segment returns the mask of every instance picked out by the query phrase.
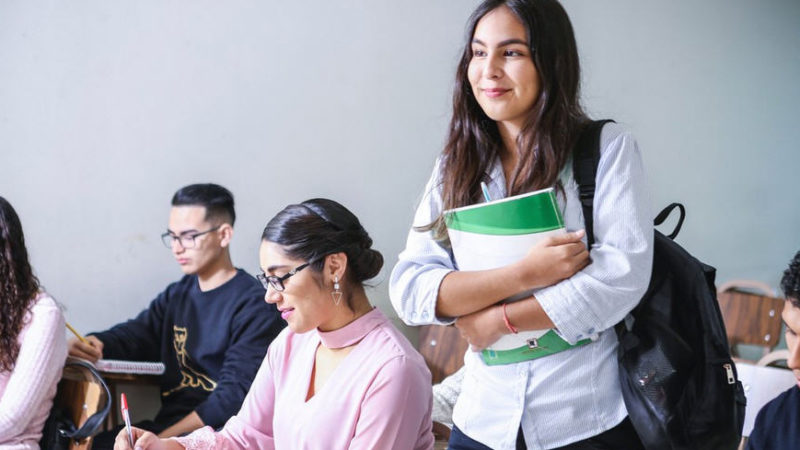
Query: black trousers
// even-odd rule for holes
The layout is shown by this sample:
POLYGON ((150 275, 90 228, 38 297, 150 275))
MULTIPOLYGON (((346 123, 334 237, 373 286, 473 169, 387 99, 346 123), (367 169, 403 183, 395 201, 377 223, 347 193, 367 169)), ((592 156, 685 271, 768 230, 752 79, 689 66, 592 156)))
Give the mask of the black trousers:
MULTIPOLYGON (((629 419, 627 417, 617 426, 598 435, 561 447, 555 450, 645 450, 629 419)), ((448 449, 453 450, 493 450, 489 447, 472 439, 454 426, 448 444, 448 449)), ((517 450, 527 450, 522 431, 520 427, 517 438, 517 450)))

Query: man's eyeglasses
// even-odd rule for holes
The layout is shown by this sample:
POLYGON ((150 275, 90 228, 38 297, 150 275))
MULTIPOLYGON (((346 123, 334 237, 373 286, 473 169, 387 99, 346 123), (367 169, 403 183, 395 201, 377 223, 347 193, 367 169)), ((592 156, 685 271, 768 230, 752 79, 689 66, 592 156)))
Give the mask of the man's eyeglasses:
POLYGON ((173 242, 179 242, 181 247, 185 249, 190 249, 196 247, 196 238, 219 229, 221 225, 219 225, 202 232, 189 232, 176 235, 168 231, 161 235, 162 241, 167 248, 172 248, 173 242))
POLYGON ((257 274, 256 278, 261 282, 265 290, 269 290, 270 285, 275 291, 282 292, 285 290, 284 283, 287 279, 294 275, 311 264, 313 262, 308 262, 296 267, 283 276, 267 275, 264 273, 257 274))

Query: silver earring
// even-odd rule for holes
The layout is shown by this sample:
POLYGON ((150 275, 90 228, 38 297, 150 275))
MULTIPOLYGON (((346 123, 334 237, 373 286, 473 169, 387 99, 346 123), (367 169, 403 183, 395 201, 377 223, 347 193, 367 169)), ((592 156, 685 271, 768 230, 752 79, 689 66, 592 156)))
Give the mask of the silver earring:
POLYGON ((331 294, 334 302, 334 304, 338 306, 341 300, 342 294, 340 287, 338 276, 334 276, 334 289, 331 294))

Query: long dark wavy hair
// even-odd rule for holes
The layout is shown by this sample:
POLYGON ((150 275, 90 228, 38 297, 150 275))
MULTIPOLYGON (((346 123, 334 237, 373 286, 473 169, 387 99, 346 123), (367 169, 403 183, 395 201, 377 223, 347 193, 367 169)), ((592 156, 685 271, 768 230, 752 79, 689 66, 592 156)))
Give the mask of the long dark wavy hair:
POLYGON ((39 280, 34 276, 29 262, 20 221, 14 209, 6 199, 0 196, 0 372, 12 370, 19 352, 18 336, 22 328, 25 315, 29 311, 40 288, 39 280))
MULTIPOLYGON (((520 20, 526 30, 531 56, 540 78, 540 93, 528 114, 517 140, 518 162, 508 183, 510 187, 509 196, 558 185, 558 176, 568 160, 573 145, 581 128, 588 120, 580 103, 580 64, 572 25, 564 8, 555 0, 486 0, 478 6, 468 20, 464 49, 457 70, 453 98, 453 112, 447 140, 441 157, 441 174, 443 210, 478 203, 481 197, 480 183, 494 161, 504 150, 497 124, 484 113, 473 94, 468 77, 468 69, 472 56, 471 43, 478 21, 489 12, 504 5, 520 20)), ((421 230, 434 230, 434 238, 445 241, 446 231, 442 216, 421 230)))

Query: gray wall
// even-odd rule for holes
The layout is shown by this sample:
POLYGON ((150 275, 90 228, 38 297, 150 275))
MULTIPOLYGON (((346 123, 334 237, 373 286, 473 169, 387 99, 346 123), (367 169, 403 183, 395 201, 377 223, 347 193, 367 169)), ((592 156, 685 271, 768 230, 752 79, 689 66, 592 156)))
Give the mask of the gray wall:
MULTIPOLYGON (((67 319, 83 331, 102 329, 135 314, 181 272, 157 237, 166 227, 170 196, 180 185, 211 180, 227 186, 236 194, 238 218, 232 252, 236 264, 255 273, 260 232, 267 220, 284 205, 318 195, 338 199, 360 216, 388 261, 382 280, 370 293, 374 303, 390 312, 385 279, 404 242, 416 202, 443 141, 454 69, 466 18, 477 1, 449 0, 313 2, 206 1, 0 1, 0 194, 8 198, 21 214, 36 271, 48 290, 67 306, 67 319)), ((564 2, 574 21, 584 65, 584 100, 594 117, 613 117, 634 131, 643 150, 651 184, 654 208, 676 200, 686 204, 689 216, 679 240, 696 255, 719 269, 719 279, 755 278, 777 286, 779 274, 800 244, 800 197, 792 177, 800 164, 797 150, 800 95, 800 2, 727 0, 658 2, 569 0, 564 2)))

